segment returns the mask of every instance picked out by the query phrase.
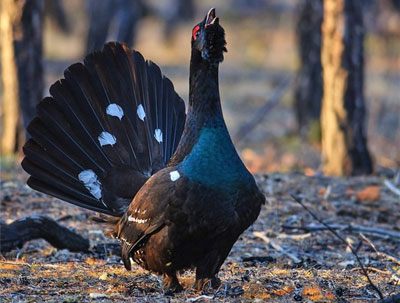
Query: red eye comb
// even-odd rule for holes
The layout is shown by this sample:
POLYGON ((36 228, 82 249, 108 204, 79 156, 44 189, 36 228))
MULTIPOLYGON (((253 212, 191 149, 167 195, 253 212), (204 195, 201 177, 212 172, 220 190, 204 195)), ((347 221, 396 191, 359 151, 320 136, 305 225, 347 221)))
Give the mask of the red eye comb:
POLYGON ((197 38, 196 34, 198 34, 196 33, 200 30, 200 26, 198 24, 193 30, 193 39, 196 40, 197 38))

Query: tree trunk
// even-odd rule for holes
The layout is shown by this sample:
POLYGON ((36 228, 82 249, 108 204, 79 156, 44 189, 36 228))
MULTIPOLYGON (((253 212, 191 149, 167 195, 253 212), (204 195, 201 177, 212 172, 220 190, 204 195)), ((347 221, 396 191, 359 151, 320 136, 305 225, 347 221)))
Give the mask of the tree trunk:
POLYGON ((143 15, 144 11, 144 5, 143 0, 91 0, 88 2, 89 24, 86 49, 87 53, 102 49, 104 45, 110 37, 112 41, 117 41, 127 43, 130 47, 135 43, 135 38, 137 23, 143 15), (111 31, 113 28, 114 32, 111 31))
POLYGON ((321 57, 323 69, 323 98, 321 116, 323 172, 327 175, 351 175, 370 174, 372 170, 372 162, 367 147, 365 131, 365 105, 363 91, 363 44, 364 32, 362 22, 361 0, 324 0, 324 18, 322 26, 322 50, 321 57))
POLYGON ((294 100, 294 104, 299 131, 302 135, 306 135, 313 140, 315 139, 320 141, 320 124, 319 122, 321 110, 322 90, 321 42, 321 28, 323 16, 323 0, 304 0, 299 8, 299 16, 296 29, 298 42, 298 49, 300 60, 300 67, 298 71, 295 85, 294 100), (314 134, 317 128, 317 134, 314 134))
POLYGON ((43 91, 42 44, 42 26, 43 0, 1 0, 1 36, 2 48, 1 55, 3 94, 2 96, 3 122, 3 130, 1 139, 2 147, 2 154, 11 154, 21 147, 24 141, 22 124, 26 128, 28 124, 33 118, 35 114, 36 106, 42 97, 43 91))
POLYGON ((1 155, 9 155, 14 153, 16 146, 16 142, 18 135, 19 100, 18 87, 17 67, 16 64, 13 39, 13 31, 12 24, 15 17, 15 9, 14 0, 0 0, 0 36, 1 42, 0 46, 1 58, 1 79, 2 83, 1 118, 2 129, 1 134, 1 155))
POLYGON ((14 38, 15 52, 17 61, 19 85, 20 106, 23 118, 23 122, 25 129, 36 113, 36 106, 43 97, 43 90, 44 86, 43 81, 42 51, 43 11, 44 5, 43 0, 13 0, 17 3, 21 3, 22 7, 22 14, 20 19, 14 24, 14 38))

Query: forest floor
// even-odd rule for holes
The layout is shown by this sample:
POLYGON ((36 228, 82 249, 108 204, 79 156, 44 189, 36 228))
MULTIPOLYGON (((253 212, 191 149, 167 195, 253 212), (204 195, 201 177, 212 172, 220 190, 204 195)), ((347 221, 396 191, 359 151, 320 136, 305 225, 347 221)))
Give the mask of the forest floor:
POLYGON ((4 254, 0 260, 0 302, 7 302, 296 302, 377 302, 377 295, 363 274, 359 265, 347 246, 325 230, 319 230, 320 224, 296 202, 291 198, 290 193, 301 197, 305 205, 326 223, 339 228, 337 232, 356 250, 372 281, 386 297, 400 292, 400 198, 385 186, 388 176, 337 178, 318 176, 306 176, 301 173, 280 174, 276 173, 257 175, 258 184, 268 198, 257 221, 238 240, 224 264, 219 274, 222 284, 218 291, 201 293, 189 289, 194 279, 192 270, 182 273, 180 277, 186 290, 172 296, 164 296, 161 278, 136 267, 130 272, 126 271, 119 256, 110 254, 110 248, 116 241, 103 236, 103 225, 88 220, 93 213, 73 206, 32 190, 25 185, 26 174, 13 170, 13 174, 1 173, 1 200, 0 219, 8 223, 26 216, 42 214, 55 219, 90 240, 92 250, 88 253, 72 253, 67 250, 57 250, 43 240, 30 241, 20 249, 4 254))

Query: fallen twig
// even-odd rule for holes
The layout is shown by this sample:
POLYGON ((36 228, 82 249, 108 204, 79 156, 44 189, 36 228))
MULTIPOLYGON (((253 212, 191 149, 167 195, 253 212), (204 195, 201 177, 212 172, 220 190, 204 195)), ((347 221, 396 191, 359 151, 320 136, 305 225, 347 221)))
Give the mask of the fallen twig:
POLYGON ((273 240, 269 238, 262 232, 253 232, 253 235, 261 239, 265 242, 270 245, 276 250, 281 252, 290 258, 296 263, 300 263, 302 262, 299 258, 283 249, 280 245, 273 240))
POLYGON ((30 268, 31 268, 31 264, 19 261, 15 262, 7 261, 0 261, 1 264, 7 264, 19 266, 26 266, 30 268))
POLYGON ((343 225, 339 225, 335 224, 329 225, 324 223, 319 225, 317 224, 311 224, 303 226, 282 225, 282 228, 303 230, 309 232, 314 231, 331 230, 329 229, 336 230, 354 232, 368 234, 372 234, 372 235, 384 237, 385 239, 389 238, 392 240, 400 241, 400 232, 385 229, 381 228, 377 228, 362 226, 353 224, 343 225))
POLYGON ((282 239, 288 239, 299 240, 303 240, 310 237, 311 235, 311 233, 306 233, 304 234, 279 234, 277 237, 277 238, 282 239))
MULTIPOLYGON (((393 275, 389 272, 388 272, 378 269, 374 267, 365 267, 365 269, 369 271, 376 272, 383 275, 393 275)), ((363 269, 360 267, 355 267, 350 270, 351 272, 361 270, 363 269)))
MULTIPOLYGON (((384 182, 385 186, 391 191, 395 194, 399 196, 400 196, 400 189, 399 189, 393 184, 388 180, 386 179, 384 182)), ((399 201, 400 203, 400 200, 399 201)))
POLYGON ((391 261, 400 265, 400 260, 392 256, 381 252, 377 250, 375 246, 370 239, 369 239, 364 235, 361 232, 360 235, 374 250, 378 256, 379 257, 383 257, 391 261))
POLYGON ((210 300, 213 299, 213 296, 203 295, 201 295, 196 297, 190 298, 189 298, 185 301, 190 302, 195 302, 199 300, 203 300, 206 299, 210 300))
MULTIPOLYGON (((394 257, 378 251, 372 241, 367 238, 366 236, 361 233, 360 234, 360 235, 374 250, 379 258, 383 257, 399 265, 400 265, 400 260, 394 257)), ((390 271, 394 279, 400 280, 400 278, 398 274, 385 262, 386 264, 387 269, 390 271)))
POLYGON ((299 198, 293 195, 290 196, 298 203, 316 220, 323 225, 336 237, 349 248, 355 257, 361 268, 365 276, 372 287, 376 292, 381 300, 383 300, 383 295, 377 286, 373 283, 368 274, 366 270, 357 253, 352 246, 345 241, 337 232, 328 225, 321 220, 306 206, 304 204, 299 198))
POLYGON ((1 232, 0 235, 0 249, 1 253, 10 251, 14 249, 22 247, 25 242, 36 239, 43 238, 56 248, 63 249, 68 249, 74 252, 86 252, 89 248, 89 241, 67 228, 59 224, 52 219, 41 215, 33 215, 29 217, 25 217, 8 224, 0 223, 1 232))

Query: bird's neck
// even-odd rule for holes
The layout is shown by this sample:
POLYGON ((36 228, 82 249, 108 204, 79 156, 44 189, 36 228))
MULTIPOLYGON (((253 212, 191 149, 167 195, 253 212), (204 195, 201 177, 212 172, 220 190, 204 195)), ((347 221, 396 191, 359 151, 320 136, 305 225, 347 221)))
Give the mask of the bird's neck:
POLYGON ((190 65, 189 96, 189 103, 185 127, 179 145, 168 166, 177 165, 189 154, 196 143, 200 135, 202 129, 206 127, 220 127, 226 137, 230 140, 223 116, 222 111, 219 92, 218 75, 218 65, 209 63, 204 61, 192 52, 192 57, 190 65))
POLYGON ((209 63, 197 60, 193 60, 193 53, 190 69, 190 80, 189 107, 184 131, 176 152, 173 157, 171 164, 177 165, 189 180, 197 182, 210 187, 219 187, 228 191, 235 188, 241 184, 253 184, 254 180, 240 159, 232 142, 223 117, 219 93, 218 80, 218 65, 210 65, 209 63))
POLYGON ((192 54, 192 58, 190 66, 189 93, 189 102, 188 115, 194 115, 199 127, 208 122, 210 118, 223 121, 223 117, 222 112, 219 92, 218 69, 218 64, 212 64, 206 61, 200 60, 195 60, 195 55, 192 54))

